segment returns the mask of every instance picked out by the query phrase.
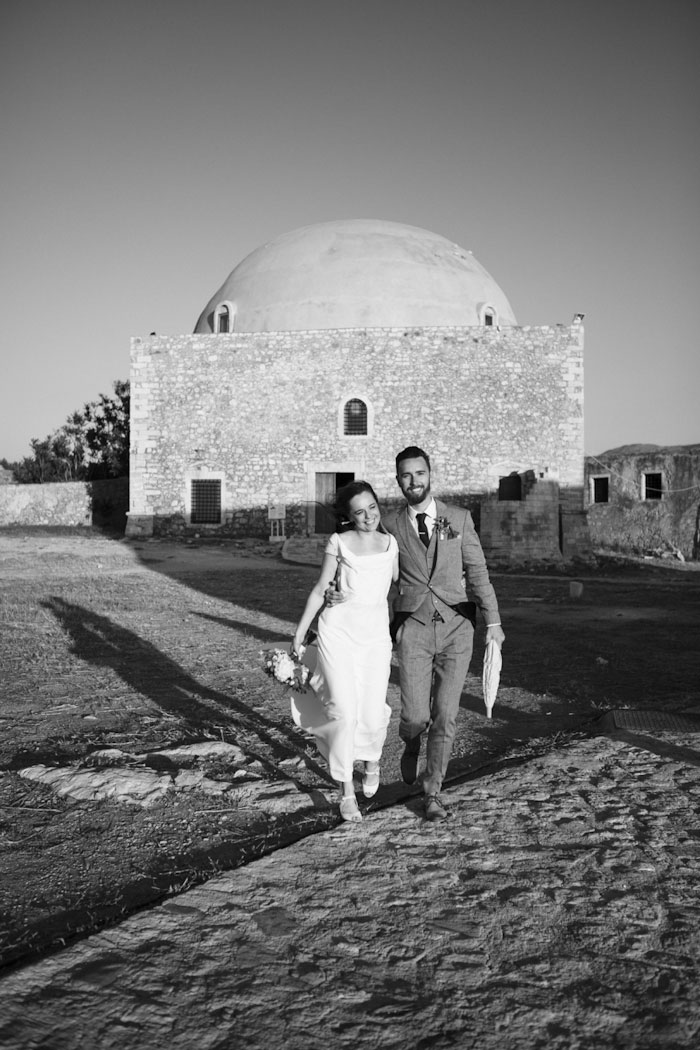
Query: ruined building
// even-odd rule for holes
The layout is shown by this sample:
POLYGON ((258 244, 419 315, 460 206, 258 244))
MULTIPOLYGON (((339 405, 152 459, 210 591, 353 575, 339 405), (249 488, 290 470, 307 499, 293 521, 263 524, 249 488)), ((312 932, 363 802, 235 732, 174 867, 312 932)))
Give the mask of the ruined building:
POLYGON ((660 446, 649 443, 622 446, 585 459, 587 515, 592 543, 599 548, 615 551, 678 557, 696 560, 700 558, 700 444, 680 446, 660 446))

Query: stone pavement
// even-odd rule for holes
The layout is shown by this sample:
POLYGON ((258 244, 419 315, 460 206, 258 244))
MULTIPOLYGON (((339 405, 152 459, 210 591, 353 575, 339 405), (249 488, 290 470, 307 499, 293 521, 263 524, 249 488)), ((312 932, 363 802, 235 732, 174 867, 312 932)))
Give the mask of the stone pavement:
POLYGON ((695 1047, 700 1037, 700 750, 697 733, 656 731, 640 745, 633 732, 583 739, 518 765, 483 772, 444 791, 453 819, 439 826, 425 823, 416 797, 381 808, 369 805, 362 825, 338 825, 222 876, 41 960, 7 972, 0 982, 0 1045, 8 1050, 142 1050, 229 1050, 316 1050, 474 1047, 480 1050, 695 1047))

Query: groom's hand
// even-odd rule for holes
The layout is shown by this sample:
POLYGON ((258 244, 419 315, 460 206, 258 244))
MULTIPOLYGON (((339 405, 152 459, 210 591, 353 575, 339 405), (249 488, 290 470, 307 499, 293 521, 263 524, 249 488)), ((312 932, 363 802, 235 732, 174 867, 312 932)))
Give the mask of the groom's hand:
POLYGON ((495 625, 487 627, 485 637, 485 644, 487 644, 491 641, 494 640, 500 649, 505 639, 505 635, 500 625, 495 625))
POLYGON ((331 606, 344 602, 346 599, 344 592, 336 590, 335 584, 333 583, 329 585, 324 594, 324 600, 326 605, 331 606))

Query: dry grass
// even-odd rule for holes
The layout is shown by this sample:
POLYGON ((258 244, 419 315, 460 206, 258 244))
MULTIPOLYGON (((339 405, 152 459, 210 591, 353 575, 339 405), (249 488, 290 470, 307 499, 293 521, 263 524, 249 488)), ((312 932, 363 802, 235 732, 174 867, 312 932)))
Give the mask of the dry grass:
MULTIPOLYGON (((198 792, 174 793, 149 810, 111 802, 69 803, 42 786, 19 778, 19 770, 33 764, 79 762, 101 747, 141 754, 185 742, 214 739, 237 744, 249 757, 259 783, 293 780, 309 794, 329 786, 310 743, 293 728, 283 694, 260 670, 259 644, 288 637, 316 573, 304 567, 218 565, 215 572, 171 573, 161 547, 146 547, 139 567, 111 560, 109 542, 96 537, 94 566, 89 572, 89 547, 77 575, 69 557, 39 560, 36 574, 13 573, 12 559, 6 560, 0 591, 0 672, 3 681, 0 726, 0 909, 5 917, 0 934, 0 962, 8 963, 61 944, 169 893, 177 893, 215 872, 246 862, 292 839, 333 825, 333 811, 314 807, 291 819, 257 809, 243 790, 216 799, 198 792)), ((493 726, 477 721, 478 679, 470 675, 463 703, 465 732, 455 753, 459 761, 503 755, 524 756, 561 743, 571 733, 610 706, 662 707, 675 711, 697 701, 700 655, 689 639, 700 612, 700 575, 649 573, 639 578, 627 574, 614 581, 586 579, 583 598, 570 601, 566 579, 501 576, 496 579, 507 634, 500 705, 493 726)), ((232 772, 224 767, 208 771, 224 780, 232 772)))

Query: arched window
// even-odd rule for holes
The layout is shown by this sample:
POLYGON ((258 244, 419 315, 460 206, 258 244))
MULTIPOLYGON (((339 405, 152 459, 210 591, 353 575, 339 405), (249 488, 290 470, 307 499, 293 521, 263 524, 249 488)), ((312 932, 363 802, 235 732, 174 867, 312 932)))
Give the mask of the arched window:
POLYGON ((366 403, 358 398, 352 398, 345 403, 343 411, 343 434, 349 436, 368 435, 368 412, 366 403))
POLYGON ((479 306, 479 315, 480 323, 485 326, 496 326, 498 323, 498 315, 494 306, 489 303, 481 303, 479 306))
POLYGON ((219 304, 215 310, 213 318, 213 330, 215 334, 227 334, 233 332, 234 328, 235 309, 231 303, 225 302, 219 304))

